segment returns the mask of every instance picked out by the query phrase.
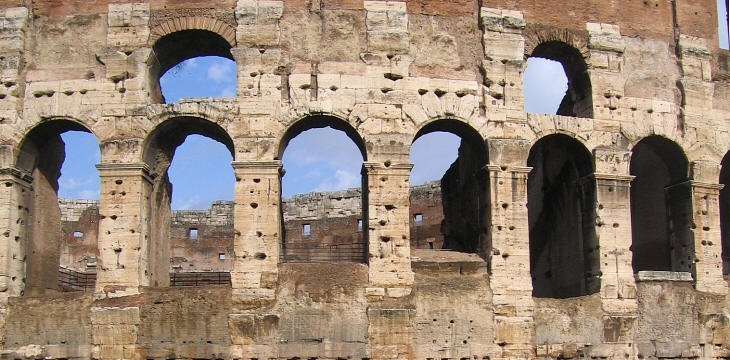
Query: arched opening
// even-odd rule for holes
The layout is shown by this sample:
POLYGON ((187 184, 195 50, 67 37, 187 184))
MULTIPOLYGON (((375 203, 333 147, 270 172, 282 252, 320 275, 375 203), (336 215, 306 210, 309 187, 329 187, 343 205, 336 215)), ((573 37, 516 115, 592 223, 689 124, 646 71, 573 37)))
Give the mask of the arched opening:
POLYGON ((564 70, 562 64, 556 61, 543 58, 533 57, 527 58, 527 66, 523 75, 525 112, 531 113, 550 114, 557 114, 561 104, 565 98, 568 87, 568 80, 564 70))
POLYGON ((525 102, 526 112, 532 112, 553 113, 558 115, 589 118, 593 117, 592 93, 590 79, 584 57, 576 48, 562 41, 545 41, 536 46, 527 60, 528 66, 524 75, 525 102), (555 103, 558 97, 561 97, 556 108, 555 103))
POLYGON ((723 158, 721 164, 721 169, 719 181, 720 184, 724 185, 723 189, 720 190, 719 199, 719 208, 722 250, 723 274, 726 275, 730 274, 730 152, 727 152, 723 158))
POLYGON ((688 161, 679 145, 663 137, 654 135, 643 139, 633 147, 630 165, 630 173, 635 177, 631 186, 631 208, 633 267, 634 271, 678 271, 691 272, 693 262, 691 225, 692 221, 691 206, 691 188, 688 179, 688 161))
POLYGON ((155 286, 185 286, 205 284, 230 284, 230 272, 232 265, 234 237, 232 191, 234 184, 233 170, 230 163, 234 154, 233 142, 224 129, 210 121, 195 117, 180 117, 165 121, 150 134, 145 145, 144 160, 150 168, 152 182, 149 197, 147 227, 148 240, 147 257, 150 262, 150 285, 155 286))
POLYGON ((485 142, 481 135, 468 125, 460 121, 452 120, 440 120, 428 124, 418 131, 413 142, 410 155, 414 165, 411 177, 418 186, 416 179, 436 167, 438 163, 451 163, 438 175, 437 186, 427 185, 423 189, 416 186, 411 189, 410 206, 411 215, 410 228, 412 249, 440 249, 471 253, 477 253, 487 260, 491 246, 489 234, 490 200, 489 195, 489 177, 485 167, 489 161, 485 142), (422 144, 436 151, 431 158, 418 161, 419 156, 417 152, 422 144))
POLYGON ((160 102, 176 102, 183 97, 234 97, 236 92, 236 65, 231 52, 232 45, 220 35, 210 31, 194 29, 174 32, 162 37, 155 42, 149 63, 150 79, 156 82, 150 85, 153 101, 160 102))
POLYGON ((528 164, 532 169, 528 176, 528 211, 530 254, 530 268, 533 285, 533 297, 565 298, 584 295, 596 292, 600 287, 600 280, 597 237, 595 230, 595 181, 590 153, 580 142, 566 135, 556 134, 544 137, 534 144, 529 153, 528 164))
POLYGON ((367 231, 366 200, 361 172, 363 163, 366 159, 364 142, 354 128, 341 119, 328 116, 312 116, 299 121, 287 130, 279 146, 279 157, 283 162, 281 201, 282 231, 281 262, 367 262, 367 231))
POLYGON ((99 146, 97 140, 86 127, 75 121, 58 119, 41 123, 28 133, 21 144, 17 161, 17 167, 32 176, 32 187, 26 190, 21 201, 27 210, 27 219, 25 223, 25 294, 37 295, 49 291, 90 290, 94 288, 96 258, 97 254, 98 212, 97 203, 99 188, 99 178, 94 167, 99 160, 99 146), (59 194, 75 197, 70 199, 59 199, 59 194))

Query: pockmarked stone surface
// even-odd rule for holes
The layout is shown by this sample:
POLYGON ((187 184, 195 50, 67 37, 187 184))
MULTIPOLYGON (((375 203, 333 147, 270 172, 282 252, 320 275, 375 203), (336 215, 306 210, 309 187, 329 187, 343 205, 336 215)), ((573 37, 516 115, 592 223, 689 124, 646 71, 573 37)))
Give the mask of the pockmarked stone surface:
POLYGON ((674 359, 730 357, 730 306, 725 275, 730 269, 730 173, 730 52, 719 48, 717 5, 713 0, 640 1, 230 0, 76 1, 0 0, 0 359, 533 359, 537 358, 674 359), (363 158, 361 197, 321 195, 285 204, 281 197, 282 156, 290 140, 305 130, 326 126, 342 130, 357 144, 363 158), (199 134, 223 143, 233 155, 234 199, 204 212, 176 213, 170 209, 171 185, 166 172, 178 147, 189 134, 199 134), (167 105, 160 89, 159 77, 183 60, 212 54, 236 61, 237 91, 232 99, 186 99, 167 105), (58 179, 66 151, 60 134, 73 129, 94 134, 101 148, 99 203, 58 202, 58 179), (412 141, 434 131, 448 131, 462 138, 458 156, 436 188, 411 189, 409 154, 412 141), (569 86, 555 115, 524 112, 526 58, 544 58, 561 62, 569 86), (207 250, 221 262, 199 270, 227 274, 223 284, 179 288, 170 277, 207 250), (85 291, 65 291, 60 275, 92 271, 96 276, 85 291), (321 221, 317 206, 331 211, 332 223, 355 232, 312 231, 310 221, 321 221), (192 236, 211 234, 197 253, 183 246, 192 236), (340 257, 321 259, 317 253, 325 247, 340 257), (442 222, 430 223, 438 206, 442 222), (76 268, 59 271, 59 265, 72 262, 76 268), (429 235, 414 231, 417 221, 429 235))

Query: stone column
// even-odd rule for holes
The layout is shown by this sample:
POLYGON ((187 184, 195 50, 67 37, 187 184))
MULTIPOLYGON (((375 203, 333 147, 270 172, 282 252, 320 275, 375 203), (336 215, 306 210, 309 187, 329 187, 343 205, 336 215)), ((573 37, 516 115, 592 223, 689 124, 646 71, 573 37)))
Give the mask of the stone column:
MULTIPOLYGON (((99 252, 96 287, 97 297, 117 297, 138 294, 141 286, 164 286, 169 284, 169 264, 151 257, 157 255, 150 252, 148 221, 149 217, 149 201, 152 183, 147 165, 142 163, 102 163, 97 166, 101 182, 100 186, 99 209, 100 216, 98 242, 99 252)), ((163 249, 165 244, 154 244, 163 249)))
POLYGON ((691 164, 691 177, 692 223, 691 230, 693 234, 694 270, 695 288, 700 291, 718 294, 727 294, 727 284, 723 277, 721 251, 722 253, 719 207, 719 192, 724 186, 716 182, 719 177, 719 165, 710 162, 696 161, 691 164))
POLYGON ((493 294, 494 324, 495 358, 533 358, 534 321, 533 316, 534 303, 532 296, 532 281, 530 271, 529 229, 527 200, 527 180, 531 167, 487 165, 490 175, 491 220, 490 225, 492 240, 491 272, 490 283, 493 294))
POLYGON ((266 358, 277 352, 278 315, 256 313, 251 310, 268 301, 274 301, 278 278, 278 266, 282 236, 281 228, 280 193, 281 188, 280 173, 282 166, 281 161, 253 161, 237 162, 232 163, 236 179, 234 193, 234 261, 231 275, 233 303, 233 309, 229 317, 229 327, 231 334, 231 355, 236 358, 266 358), (266 332, 250 331, 257 327, 263 327, 271 330, 266 332))
POLYGON ((0 219, 0 309, 4 308, 8 298, 22 295, 25 283, 25 249, 24 245, 28 242, 25 225, 28 217, 28 201, 32 180, 30 176, 14 168, 1 168, 0 173, 0 219))
POLYGON ((366 183, 366 206, 362 206, 364 211, 363 218, 367 218, 367 233, 369 264, 369 284, 368 295, 399 297, 410 294, 414 278, 411 268, 409 215, 409 177, 413 164, 385 164, 366 161, 363 165, 363 179, 366 183))
POLYGON ((630 184, 634 177, 627 175, 596 173, 596 200, 597 206, 596 233, 599 239, 599 252, 601 279, 601 295, 604 309, 607 313, 632 314, 636 311, 636 287, 633 274, 631 245, 632 244, 630 192, 630 184))
POLYGON ((636 287, 632 263, 632 241, 630 187, 634 177, 629 175, 630 152, 607 149, 595 149, 594 154, 595 163, 596 205, 596 214, 595 229, 598 240, 597 254, 599 263, 600 291, 603 311, 604 345, 591 349, 596 354, 613 354, 610 356, 623 356, 628 348, 626 344, 632 342, 636 328, 637 310, 636 287))
POLYGON ((280 172, 282 165, 281 161, 245 161, 247 162, 232 162, 236 178, 234 200, 234 262, 231 276, 234 300, 274 299, 277 281, 281 234, 280 197, 280 172))
POLYGON ((604 310, 606 314, 617 315, 635 315, 637 307, 636 298, 636 285, 634 279, 631 248, 632 244, 632 234, 630 192, 631 181, 635 178, 629 175, 630 152, 605 149, 596 149, 594 153, 596 173, 596 234, 599 240, 598 255, 600 264, 601 284, 601 296, 604 310))

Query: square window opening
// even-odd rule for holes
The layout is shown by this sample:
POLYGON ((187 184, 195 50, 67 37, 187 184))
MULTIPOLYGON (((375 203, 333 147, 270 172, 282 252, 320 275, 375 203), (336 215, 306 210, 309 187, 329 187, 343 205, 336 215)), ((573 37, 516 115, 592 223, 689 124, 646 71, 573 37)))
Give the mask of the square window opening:
POLYGON ((76 238, 82 238, 84 235, 84 233, 80 231, 74 231, 73 233, 73 237, 76 238))
POLYGON ((423 222, 423 214, 419 213, 415 214, 414 215, 414 220, 415 226, 421 226, 423 222))
POLYGON ((221 260, 225 260, 226 256, 225 253, 219 253, 218 255, 218 259, 221 260))
POLYGON ((197 240, 198 238, 199 232, 197 228, 190 228, 188 231, 188 238, 191 240, 197 240))
POLYGON ((303 224, 302 230, 303 232, 303 236, 310 236, 311 234, 311 225, 309 224, 303 224))

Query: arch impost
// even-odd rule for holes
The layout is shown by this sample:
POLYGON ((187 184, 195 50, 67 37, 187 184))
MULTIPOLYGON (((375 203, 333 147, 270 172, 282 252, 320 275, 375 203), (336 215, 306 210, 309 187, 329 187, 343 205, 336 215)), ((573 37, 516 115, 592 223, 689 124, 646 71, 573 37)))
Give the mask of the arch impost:
POLYGON ((532 167, 524 166, 506 165, 487 164, 481 169, 491 172, 503 172, 524 173, 528 173, 534 168, 532 167))
POLYGON ((121 176, 128 176, 141 175, 150 183, 155 176, 156 175, 151 173, 150 168, 147 164, 143 163, 101 163, 96 165, 100 177, 121 176))
POLYGON ((18 169, 14 167, 8 167, 4 168, 0 168, 0 177, 4 178, 7 180, 11 180, 19 184, 24 185, 30 185, 33 181, 33 177, 25 171, 18 169))
POLYGON ((718 191, 722 190, 725 186, 724 184, 714 183, 705 182, 701 181, 690 180, 689 182, 692 187, 695 188, 702 188, 702 189, 718 191))
POLYGON ((281 160, 275 160, 271 161, 235 161, 231 162, 231 166, 235 169, 281 169, 283 165, 281 160))
POLYGON ((609 173, 595 173, 593 174, 596 180, 609 180, 620 181, 631 182, 636 177, 632 175, 613 174, 609 173))
POLYGON ((363 162, 363 169, 370 171, 386 171, 390 170, 395 171, 406 171, 410 172, 414 165, 410 163, 403 163, 386 165, 382 163, 378 162, 363 162))

